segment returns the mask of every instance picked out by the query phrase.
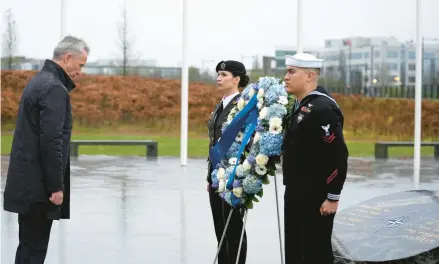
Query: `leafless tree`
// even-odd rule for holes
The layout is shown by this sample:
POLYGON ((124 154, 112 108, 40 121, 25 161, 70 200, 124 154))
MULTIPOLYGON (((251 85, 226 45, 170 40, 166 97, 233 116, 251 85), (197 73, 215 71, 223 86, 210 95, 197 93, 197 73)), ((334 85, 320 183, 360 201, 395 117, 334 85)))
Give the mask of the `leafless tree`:
POLYGON ((134 42, 130 35, 129 31, 128 18, 127 13, 126 0, 124 0, 124 5, 122 9, 122 20, 119 24, 119 43, 118 43, 121 50, 122 60, 122 73, 125 77, 128 73, 128 68, 131 60, 135 58, 132 57, 134 56, 133 51, 134 42))
POLYGON ((15 21, 13 17, 12 11, 13 10, 9 9, 5 12, 5 18, 6 30, 3 35, 3 55, 2 57, 6 58, 8 69, 12 69, 12 65, 14 58, 16 46, 16 34, 15 21))

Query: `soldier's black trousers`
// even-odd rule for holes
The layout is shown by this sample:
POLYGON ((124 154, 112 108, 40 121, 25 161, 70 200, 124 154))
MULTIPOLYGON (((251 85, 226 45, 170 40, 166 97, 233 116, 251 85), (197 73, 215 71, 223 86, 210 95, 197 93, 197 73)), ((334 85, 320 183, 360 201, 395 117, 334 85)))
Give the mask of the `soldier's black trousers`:
MULTIPOLYGON (((230 210, 234 210, 228 226, 218 257, 218 264, 235 264, 237 256, 241 234, 243 226, 243 210, 235 209, 222 200, 218 193, 215 193, 216 189, 211 189, 209 192, 209 197, 215 230, 218 243, 217 247, 218 247, 229 215, 230 210)), ((245 264, 246 260, 247 242, 246 233, 244 233, 241 249, 239 260, 239 264, 245 264)))
POLYGON ((45 260, 49 241, 51 228, 53 220, 47 218, 47 209, 46 204, 34 204, 30 209, 28 213, 18 215, 19 231, 19 244, 17 248, 15 260, 15 264, 43 264, 45 260))
POLYGON ((321 216, 320 212, 320 208, 325 199, 320 198, 310 199, 293 190, 287 186, 285 190, 284 202, 285 244, 285 264, 333 264, 334 261, 331 240, 334 217, 336 215, 326 216, 321 216))

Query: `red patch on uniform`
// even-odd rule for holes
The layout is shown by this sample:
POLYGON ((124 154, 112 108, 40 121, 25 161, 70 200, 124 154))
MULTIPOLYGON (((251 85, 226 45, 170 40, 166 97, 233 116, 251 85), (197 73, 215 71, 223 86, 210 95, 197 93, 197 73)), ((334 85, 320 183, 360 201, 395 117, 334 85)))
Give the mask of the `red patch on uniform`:
POLYGON ((303 112, 309 113, 310 111, 310 109, 304 106, 302 106, 301 109, 302 113, 303 112))
POLYGON ((328 136, 326 136, 322 137, 325 142, 330 143, 336 138, 334 133, 333 133, 328 136))
POLYGON ((327 184, 329 184, 338 174, 338 169, 337 169, 333 171, 331 175, 327 178, 327 184))

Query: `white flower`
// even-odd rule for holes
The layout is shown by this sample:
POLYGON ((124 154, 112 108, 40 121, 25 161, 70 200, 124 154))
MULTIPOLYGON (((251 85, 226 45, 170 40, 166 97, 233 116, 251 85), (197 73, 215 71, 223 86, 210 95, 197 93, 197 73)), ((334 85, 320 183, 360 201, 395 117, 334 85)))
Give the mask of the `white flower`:
POLYGON ((256 163, 259 166, 264 166, 268 163, 269 157, 263 154, 259 154, 255 157, 256 163))
POLYGON ((244 99, 241 98, 241 100, 240 98, 237 104, 238 108, 239 111, 243 109, 245 105, 245 103, 244 99))
POLYGON ((217 178, 220 180, 224 179, 225 171, 225 169, 223 168, 219 168, 217 174, 217 178))
POLYGON ((264 90, 263 89, 259 89, 258 92, 258 93, 257 97, 258 101, 262 101, 264 97, 264 90))
POLYGON ((250 90, 248 94, 250 98, 253 97, 254 93, 255 92, 253 88, 251 89, 250 90))
POLYGON ((279 104, 286 105, 288 104, 288 100, 286 96, 279 96, 279 100, 277 101, 279 104))
POLYGON ((230 166, 231 165, 235 165, 238 161, 239 160, 235 157, 236 158, 230 158, 229 161, 230 166))
POLYGON ((232 121, 233 120, 233 116, 230 114, 229 113, 227 120, 228 121, 232 121))
POLYGON ((264 175, 267 173, 267 170, 265 166, 257 165, 255 168, 255 172, 259 175, 263 176, 264 175))
POLYGON ((276 117, 269 119, 269 131, 274 134, 278 134, 282 132, 282 119, 277 117, 276 117))
POLYGON ((236 175, 239 179, 240 178, 244 176, 244 171, 243 164, 242 166, 241 164, 237 166, 236 171, 236 175))
POLYGON ((238 112, 237 108, 235 107, 230 111, 230 115, 231 113, 232 115, 238 112))
POLYGON ((244 171, 249 171, 250 170, 252 166, 251 165, 247 160, 247 158, 243 163, 243 167, 244 171))
POLYGON ((220 192, 224 192, 226 184, 225 180, 223 179, 222 178, 219 182, 219 186, 218 191, 220 192))
POLYGON ((263 107, 260 112, 259 114, 259 118, 261 119, 265 119, 267 117, 268 109, 267 107, 263 107))
POLYGON ((258 132, 256 132, 254 138, 253 142, 255 143, 259 141, 261 137, 260 133, 258 132))
POLYGON ((239 132, 235 139, 237 142, 242 142, 244 134, 241 132, 239 132))
POLYGON ((257 103, 257 108, 260 109, 263 107, 263 100, 261 103, 261 101, 257 103))
POLYGON ((236 187, 238 188, 233 188, 233 192, 236 197, 239 198, 242 196, 243 192, 243 188, 241 187, 236 187))

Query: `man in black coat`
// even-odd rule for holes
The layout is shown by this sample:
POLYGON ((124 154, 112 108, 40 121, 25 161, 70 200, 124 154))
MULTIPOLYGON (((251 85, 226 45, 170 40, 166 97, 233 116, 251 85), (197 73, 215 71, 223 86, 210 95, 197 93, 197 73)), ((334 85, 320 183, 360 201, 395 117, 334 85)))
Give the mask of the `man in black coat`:
POLYGON ((333 264, 333 255, 331 240, 334 218, 338 207, 338 203, 343 186, 346 179, 348 152, 343 135, 343 128, 344 120, 343 115, 335 100, 327 94, 323 88, 317 86, 319 75, 323 62, 310 54, 300 53, 293 56, 286 56, 286 62, 287 72, 284 79, 287 92, 295 95, 297 99, 294 112, 286 125, 288 126, 283 145, 283 176, 285 188, 285 259, 287 264, 333 264))
POLYGON ((19 243, 16 253, 15 264, 39 264, 44 263, 47 251, 52 223, 53 220, 70 219, 70 175, 69 148, 72 126, 72 117, 69 93, 76 87, 72 80, 81 74, 81 68, 85 65, 90 50, 87 44, 79 38, 68 36, 60 41, 54 51, 52 60, 46 60, 42 69, 29 82, 22 93, 14 134, 4 195, 4 210, 18 214, 19 232, 19 243))

